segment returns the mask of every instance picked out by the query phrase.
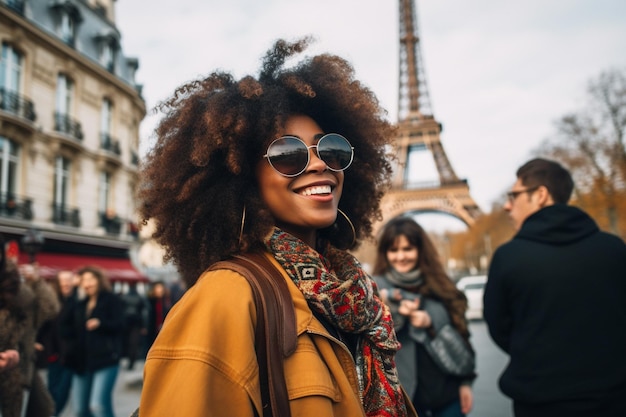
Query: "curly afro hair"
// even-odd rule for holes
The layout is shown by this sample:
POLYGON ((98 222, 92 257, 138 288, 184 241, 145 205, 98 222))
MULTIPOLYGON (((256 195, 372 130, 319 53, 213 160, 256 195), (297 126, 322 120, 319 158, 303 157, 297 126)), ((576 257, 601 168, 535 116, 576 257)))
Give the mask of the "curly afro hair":
POLYGON ((285 68, 286 59, 302 52, 310 42, 309 37, 293 42, 278 40, 266 54, 259 77, 246 76, 237 81, 229 73, 215 72, 205 78, 189 82, 179 87, 170 98, 157 107, 165 114, 156 129, 157 141, 142 165, 138 193, 140 214, 145 222, 153 218, 155 225, 154 239, 166 248, 166 259, 175 263, 188 286, 192 285, 200 274, 215 262, 259 245, 276 223, 260 195, 254 170, 269 144, 278 134, 289 116, 299 114, 311 117, 326 132, 338 132, 347 137, 355 149, 354 162, 345 173, 343 192, 339 207, 352 221, 356 234, 356 242, 348 222, 338 220, 333 226, 319 231, 318 236, 343 249, 355 249, 359 240, 371 236, 373 221, 380 218, 379 204, 389 180, 392 169, 387 157, 387 146, 393 136, 393 127, 385 119, 386 113, 370 90, 354 78, 354 70, 349 63, 340 57, 324 54, 305 59, 293 67, 285 68), (245 227, 241 235, 243 207, 246 211, 245 227))

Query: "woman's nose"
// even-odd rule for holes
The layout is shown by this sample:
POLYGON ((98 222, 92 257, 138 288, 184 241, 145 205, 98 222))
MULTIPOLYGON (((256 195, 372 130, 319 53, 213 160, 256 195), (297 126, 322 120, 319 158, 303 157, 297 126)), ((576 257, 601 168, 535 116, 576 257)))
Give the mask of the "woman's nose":
POLYGON ((326 164, 318 155, 317 151, 317 147, 311 147, 309 150, 310 154, 309 155, 310 159, 309 164, 306 171, 313 171, 320 172, 324 171, 328 168, 326 164))

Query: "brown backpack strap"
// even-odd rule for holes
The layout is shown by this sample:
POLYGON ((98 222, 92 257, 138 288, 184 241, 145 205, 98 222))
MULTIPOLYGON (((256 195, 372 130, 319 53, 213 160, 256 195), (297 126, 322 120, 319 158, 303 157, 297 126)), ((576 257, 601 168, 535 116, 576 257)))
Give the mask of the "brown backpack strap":
POLYGON ((258 362, 263 408, 263 417, 290 417, 289 399, 284 374, 283 359, 295 351, 297 343, 297 337, 295 313, 288 286, 280 272, 262 253, 251 253, 243 255, 236 255, 229 260, 217 262, 208 270, 225 269, 233 270, 246 278, 251 286, 256 307, 257 323, 255 329, 255 348, 258 362))

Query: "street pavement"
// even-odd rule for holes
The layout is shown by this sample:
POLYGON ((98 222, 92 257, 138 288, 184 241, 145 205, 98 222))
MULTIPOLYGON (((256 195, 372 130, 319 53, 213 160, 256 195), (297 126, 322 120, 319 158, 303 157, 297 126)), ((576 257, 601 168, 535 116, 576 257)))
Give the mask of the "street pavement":
POLYGON ((494 344, 489 335, 485 321, 470 321, 471 342, 476 352, 477 368, 477 372, 478 376, 473 385, 474 399, 474 406, 468 417, 513 417, 512 404, 509 398, 504 396, 499 390, 498 385, 498 380, 500 375, 508 362, 508 356, 504 353, 494 344))
MULTIPOLYGON (((132 413, 138 407, 140 399, 144 361, 136 361, 133 370, 126 370, 126 360, 122 360, 113 396, 114 410, 116 417, 129 417, 132 413)), ((71 398, 67 405, 59 417, 75 417, 71 404, 71 398)))
MULTIPOLYGON (((474 397, 474 407, 468 417, 513 417, 510 400, 499 392, 497 382, 500 375, 507 362, 507 356, 494 345, 488 334, 486 325, 484 321, 470 321, 470 329, 472 336, 471 341, 477 353, 477 369, 478 377, 473 385, 474 397)), ((125 370, 126 362, 122 361, 119 374, 114 393, 114 404, 116 417, 128 417, 138 407, 141 390, 143 362, 137 361, 133 370, 125 370)), ((70 403, 59 417, 74 417, 70 403)))

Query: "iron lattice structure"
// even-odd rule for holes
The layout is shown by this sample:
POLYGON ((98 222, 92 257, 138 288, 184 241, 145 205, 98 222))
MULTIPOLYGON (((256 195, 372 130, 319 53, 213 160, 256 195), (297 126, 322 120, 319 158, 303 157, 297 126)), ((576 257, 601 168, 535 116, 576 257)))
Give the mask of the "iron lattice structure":
POLYGON ((399 24, 400 46, 399 53, 400 63, 399 67, 398 110, 398 120, 405 120, 412 114, 421 114, 432 115, 432 111, 423 62, 419 40, 419 31, 414 0, 400 0, 399 24))
POLYGON ((443 125, 434 118, 425 72, 421 49, 416 7, 416 0, 399 0, 399 79, 398 102, 398 135, 396 139, 396 154, 398 158, 398 164, 392 183, 392 188, 383 204, 385 217, 396 215, 402 212, 414 211, 421 212, 430 211, 447 213, 460 219, 470 226, 480 214, 480 210, 469 194, 469 187, 465 179, 460 179, 455 172, 446 154, 440 138, 443 125), (410 183, 409 154, 416 151, 427 151, 432 155, 439 179, 437 183, 410 183))
MULTIPOLYGON (((416 0, 399 0, 399 48, 399 77, 397 134, 394 152, 397 158, 391 189, 386 193, 381 202, 382 220, 374 225, 373 235, 377 237, 380 229, 389 219, 408 213, 438 212, 450 215, 459 219, 470 227, 482 212, 470 195, 467 181, 458 177, 453 169, 441 143, 440 136, 442 126, 433 115, 420 48, 420 44, 415 5, 416 0), (429 152, 432 156, 440 181, 425 183, 411 183, 410 178, 409 154, 414 151, 429 152)), ((376 257, 375 241, 365 241, 355 253, 356 257, 366 265, 372 265, 376 257)))

